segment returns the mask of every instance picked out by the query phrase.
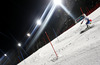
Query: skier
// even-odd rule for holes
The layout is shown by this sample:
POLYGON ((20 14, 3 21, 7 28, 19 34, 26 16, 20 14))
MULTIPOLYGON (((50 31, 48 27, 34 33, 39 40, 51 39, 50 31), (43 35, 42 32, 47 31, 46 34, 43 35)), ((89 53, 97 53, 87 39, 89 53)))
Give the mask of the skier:
POLYGON ((85 14, 83 14, 84 18, 82 22, 81 23, 82 25, 83 21, 86 21, 86 24, 87 28, 85 29, 89 29, 91 27, 88 25, 92 23, 89 21, 93 21, 91 19, 87 18, 85 14))

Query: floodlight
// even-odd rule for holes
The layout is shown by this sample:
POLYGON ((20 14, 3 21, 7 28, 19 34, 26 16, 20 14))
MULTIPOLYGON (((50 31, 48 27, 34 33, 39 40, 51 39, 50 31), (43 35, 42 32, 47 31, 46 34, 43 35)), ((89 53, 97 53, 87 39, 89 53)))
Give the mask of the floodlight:
POLYGON ((8 54, 4 54, 5 58, 7 55, 8 54))
POLYGON ((37 25, 41 25, 41 20, 37 20, 37 25))
POLYGON ((30 37, 32 35, 29 33, 27 33, 27 36, 30 37))
POLYGON ((18 43, 18 46, 21 47, 21 43, 18 43))
POLYGON ((57 5, 61 5, 62 1, 60 0, 54 0, 54 4, 57 5))

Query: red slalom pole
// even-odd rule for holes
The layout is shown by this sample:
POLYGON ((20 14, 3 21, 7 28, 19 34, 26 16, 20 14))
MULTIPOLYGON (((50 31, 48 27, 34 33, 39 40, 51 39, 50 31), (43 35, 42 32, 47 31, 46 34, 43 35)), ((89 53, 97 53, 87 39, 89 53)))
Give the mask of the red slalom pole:
POLYGON ((80 8, 80 9, 82 13, 83 14, 84 14, 81 7, 80 8))
POLYGON ((19 62, 20 62, 19 58, 18 61, 19 62))
POLYGON ((47 33, 45 32, 46 35, 53 49, 55 53, 57 58, 58 58, 58 56, 53 46, 47 33))

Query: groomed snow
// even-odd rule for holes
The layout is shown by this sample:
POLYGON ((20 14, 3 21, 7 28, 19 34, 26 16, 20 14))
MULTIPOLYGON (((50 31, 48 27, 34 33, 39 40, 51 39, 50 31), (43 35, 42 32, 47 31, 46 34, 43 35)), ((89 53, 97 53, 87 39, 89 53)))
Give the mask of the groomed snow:
POLYGON ((87 17, 91 18, 93 20, 91 25, 89 25, 94 27, 85 32, 81 34, 80 35, 80 31, 84 30, 86 27, 86 25, 84 24, 81 25, 80 22, 78 23, 74 26, 62 34, 52 41, 52 43, 59 57, 57 58, 59 59, 56 59, 56 55, 55 55, 53 50, 50 44, 51 43, 49 43, 43 47, 41 48, 37 51, 24 60, 20 63, 17 65, 100 65, 100 12, 99 14, 100 10, 100 6, 99 8, 87 17), (58 37, 59 41, 57 39, 58 37))

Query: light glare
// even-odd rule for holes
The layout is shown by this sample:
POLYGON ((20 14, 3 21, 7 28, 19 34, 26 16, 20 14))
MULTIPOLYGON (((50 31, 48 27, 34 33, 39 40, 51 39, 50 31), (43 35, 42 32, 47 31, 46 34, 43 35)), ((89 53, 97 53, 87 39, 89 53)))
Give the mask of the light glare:
POLYGON ((37 25, 41 25, 41 20, 37 20, 37 25))
POLYGON ((18 46, 21 47, 21 43, 18 43, 18 46))
POLYGON ((63 8, 61 9, 65 9, 63 10, 75 20, 74 16, 70 13, 70 11, 63 5, 59 5, 63 8))
POLYGON ((54 0, 54 4, 57 5, 61 5, 62 1, 60 0, 54 0))
POLYGON ((27 33, 27 36, 30 37, 32 35, 29 33, 27 33))
POLYGON ((4 54, 5 58, 7 55, 8 54, 4 54))

